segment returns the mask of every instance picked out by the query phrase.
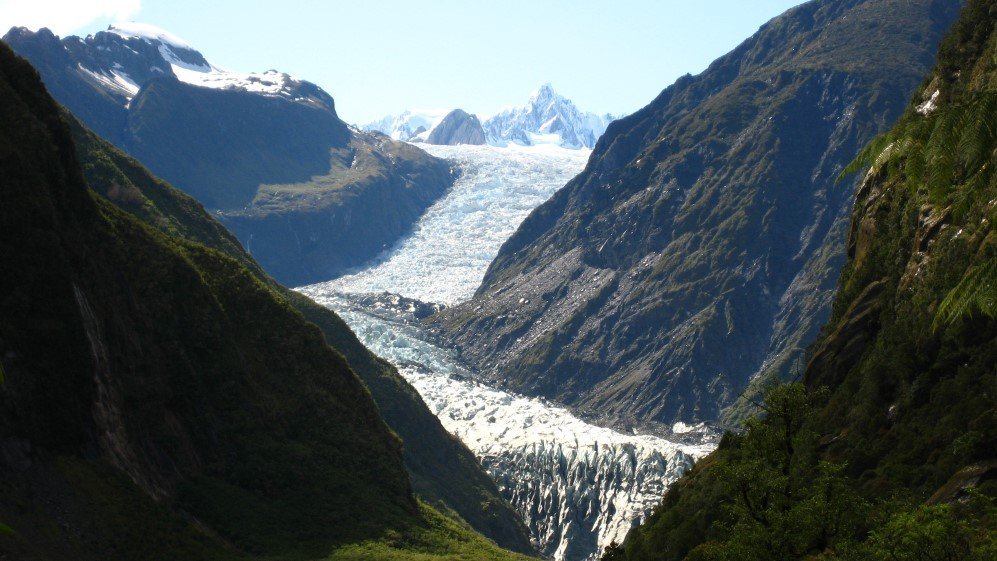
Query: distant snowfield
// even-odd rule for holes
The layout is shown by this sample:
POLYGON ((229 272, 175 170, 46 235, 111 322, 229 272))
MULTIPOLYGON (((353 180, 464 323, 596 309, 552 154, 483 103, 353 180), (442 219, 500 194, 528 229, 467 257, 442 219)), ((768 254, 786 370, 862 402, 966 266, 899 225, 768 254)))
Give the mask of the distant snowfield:
POLYGON ((591 151, 566 149, 555 145, 548 144, 528 147, 513 145, 503 148, 488 146, 448 146, 418 145, 433 155, 453 161, 463 171, 450 193, 430 208, 418 222, 412 234, 378 258, 376 262, 362 271, 310 287, 310 292, 376 293, 387 291, 423 301, 451 305, 470 298, 480 283, 488 266, 504 241, 508 239, 526 216, 584 168, 591 151))
POLYGON ((653 435, 631 434, 589 424, 564 407, 479 384, 451 352, 434 344, 412 314, 418 306, 405 298, 450 305, 471 297, 501 245, 528 214, 583 168, 590 152, 543 145, 527 147, 511 145, 504 148, 489 146, 421 146, 437 156, 449 159, 464 171, 451 192, 426 212, 411 235, 361 271, 327 282, 297 289, 340 314, 368 348, 395 364, 445 426, 472 450, 525 521, 540 552, 559 561, 595 560, 607 544, 620 540, 659 503, 667 486, 714 446, 706 426, 675 426, 676 443, 653 435))

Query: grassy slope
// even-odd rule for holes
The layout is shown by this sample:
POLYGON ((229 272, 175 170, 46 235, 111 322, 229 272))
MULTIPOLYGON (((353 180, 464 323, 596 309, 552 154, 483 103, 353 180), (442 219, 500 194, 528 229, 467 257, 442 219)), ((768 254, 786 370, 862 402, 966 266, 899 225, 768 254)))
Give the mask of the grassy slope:
POLYGON ((0 483, 0 517, 4 522, 0 550, 20 559, 323 558, 336 547, 361 540, 388 543, 398 535, 401 546, 446 556, 455 551, 479 551, 496 558, 510 557, 472 533, 450 524, 413 500, 397 440, 385 427, 369 394, 345 362, 282 296, 229 256, 189 240, 167 237, 88 191, 66 122, 29 65, 1 46, 0 162, 5 180, 1 244, 9 268, 3 277, 0 328, 4 378, 0 393, 0 444, 5 475, 0 483))
MULTIPOLYGON (((846 484, 878 509, 896 508, 894 501, 915 506, 942 490, 978 484, 983 492, 993 495, 993 451, 997 449, 994 401, 997 384, 997 321, 979 312, 936 328, 935 315, 939 304, 966 273, 995 256, 993 199, 997 198, 997 186, 993 180, 978 186, 968 210, 954 213, 952 203, 963 196, 967 186, 950 182, 940 193, 929 193, 920 179, 909 181, 910 168, 903 157, 895 157, 892 174, 883 167, 868 176, 859 191, 852 222, 849 262, 842 275, 833 313, 804 379, 811 389, 830 386, 829 396, 817 407, 805 427, 820 436, 820 458, 843 463, 846 484), (964 475, 973 469, 991 472, 978 482, 964 475)), ((731 506, 741 504, 728 485, 729 470, 743 455, 735 438, 726 438, 719 450, 701 462, 669 491, 658 511, 628 537, 625 548, 612 559, 683 559, 698 546, 728 539, 731 506)), ((997 90, 997 34, 993 33, 997 12, 991 2, 971 1, 941 47, 937 66, 888 140, 902 144, 915 131, 932 130, 948 109, 997 90), (925 117, 914 110, 940 88, 939 109, 925 117)), ((884 522, 873 514, 858 529, 857 540, 871 534, 874 541, 884 535, 884 522)), ((993 537, 995 520, 991 517, 965 519, 972 532, 993 537)), ((972 120, 987 122, 993 116, 977 112, 972 120)), ((900 547, 893 552, 897 559, 908 559, 900 547)), ((967 558, 971 554, 948 551, 955 558, 967 558)), ((922 547, 912 540, 903 546, 922 547)))

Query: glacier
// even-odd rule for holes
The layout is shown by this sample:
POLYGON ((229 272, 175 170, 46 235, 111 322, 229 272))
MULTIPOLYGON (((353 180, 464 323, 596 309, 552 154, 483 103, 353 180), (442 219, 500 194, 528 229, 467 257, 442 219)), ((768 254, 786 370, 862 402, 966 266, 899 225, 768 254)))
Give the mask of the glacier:
POLYGON ((456 146, 419 145, 434 156, 446 159, 461 170, 461 174, 449 193, 428 209, 416 225, 413 232, 362 270, 312 287, 311 291, 362 293, 392 292, 423 301, 451 305, 470 298, 480 283, 488 266, 503 242, 508 239, 530 211, 541 204, 583 168, 590 152, 586 150, 570 150, 551 145, 530 147, 456 146))
POLYGON ((589 152, 550 145, 524 146, 511 145, 505 148, 490 146, 425 146, 428 152, 451 161, 463 173, 450 192, 423 215, 412 234, 364 268, 334 280, 296 289, 339 313, 369 348, 395 365, 446 427, 471 449, 497 483, 502 494, 521 514, 540 553, 557 561, 595 560, 612 541, 621 542, 631 527, 643 520, 660 501, 667 486, 716 445, 716 434, 709 426, 677 424, 669 435, 640 434, 594 425, 555 403, 518 395, 480 383, 450 350, 444 348, 421 326, 420 319, 444 306, 469 299, 498 250, 526 215, 584 167, 589 152))

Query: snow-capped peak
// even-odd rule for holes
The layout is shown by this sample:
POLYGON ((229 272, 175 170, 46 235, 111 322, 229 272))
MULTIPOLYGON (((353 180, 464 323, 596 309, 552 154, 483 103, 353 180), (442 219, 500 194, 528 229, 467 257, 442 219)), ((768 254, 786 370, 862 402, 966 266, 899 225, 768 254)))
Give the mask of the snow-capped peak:
POLYGON ((531 93, 530 98, 530 103, 538 102, 542 100, 550 99, 557 95, 550 82, 546 82, 531 93))
POLYGON ((143 39, 149 42, 156 42, 180 49, 194 50, 187 42, 175 35, 154 25, 136 22, 119 22, 113 24, 108 27, 107 31, 125 38, 136 38, 143 39))
POLYGON ((593 113, 582 112, 568 99, 557 93, 550 83, 545 83, 532 93, 526 105, 506 109, 482 123, 490 144, 500 145, 510 142, 529 145, 554 141, 563 146, 571 148, 592 148, 613 118, 608 115, 601 116, 593 113))
POLYGON ((378 121, 362 126, 362 130, 381 132, 397 140, 416 142, 425 140, 431 132, 443 119, 451 111, 447 109, 425 109, 423 110, 407 110, 398 115, 389 115, 378 121))
POLYGON ((119 22, 111 25, 106 30, 83 38, 67 38, 80 43, 92 54, 79 62, 79 71, 97 86, 105 88, 128 104, 146 82, 157 77, 172 76, 183 82, 197 86, 216 89, 235 90, 271 97, 281 97, 294 101, 333 109, 332 98, 317 86, 276 70, 247 73, 233 72, 212 64, 187 41, 168 31, 151 24, 136 22, 119 22))
MULTIPOLYGON (((579 111, 571 101, 557 93, 548 81, 533 91, 525 105, 506 107, 482 123, 489 144, 496 146, 505 146, 511 143, 523 145, 554 144, 569 148, 592 148, 614 117, 579 111)), ((444 111, 407 111, 397 116, 388 116, 378 121, 363 126, 363 130, 376 130, 400 140, 417 142, 424 139, 448 112, 444 111)))

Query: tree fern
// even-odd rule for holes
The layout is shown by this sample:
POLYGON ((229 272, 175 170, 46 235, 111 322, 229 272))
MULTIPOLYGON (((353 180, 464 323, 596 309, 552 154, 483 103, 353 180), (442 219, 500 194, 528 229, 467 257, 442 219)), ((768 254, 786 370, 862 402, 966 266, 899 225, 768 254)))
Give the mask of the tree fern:
POLYGON ((992 318, 997 318, 997 258, 991 258, 967 272, 954 289, 944 298, 939 307, 935 319, 935 329, 945 323, 951 323, 960 318, 978 311, 992 318))
MULTIPOLYGON (((869 144, 841 174, 839 179, 866 168, 881 169, 885 166, 890 179, 902 182, 912 193, 925 192, 933 205, 950 209, 953 222, 963 223, 974 209, 978 209, 994 196, 997 168, 997 92, 975 92, 941 105, 926 115, 910 113, 889 133, 882 135, 869 144)), ((997 258, 990 259, 971 268, 941 302, 935 320, 935 328, 977 311, 991 317, 997 317, 997 258)), ((995 216, 989 216, 983 227, 990 228, 995 216)))

